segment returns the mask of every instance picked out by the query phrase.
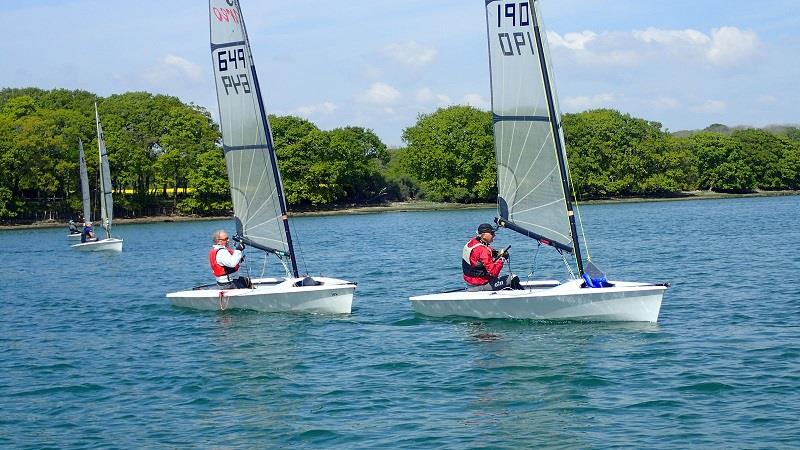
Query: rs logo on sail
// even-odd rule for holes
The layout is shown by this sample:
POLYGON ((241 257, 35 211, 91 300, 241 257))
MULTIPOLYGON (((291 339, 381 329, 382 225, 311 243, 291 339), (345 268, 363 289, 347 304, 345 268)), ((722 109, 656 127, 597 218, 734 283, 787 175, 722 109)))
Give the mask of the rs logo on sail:
MULTIPOLYGON (((233 8, 221 8, 213 7, 212 11, 215 17, 221 22, 230 22, 231 20, 235 23, 240 23, 239 13, 233 8)), ((229 4, 232 2, 228 2, 229 4)))
MULTIPOLYGON (((497 8, 497 29, 507 29, 512 27, 529 28, 531 21, 530 11, 528 2, 514 2, 510 3, 498 3, 497 8)), ((509 56, 522 55, 524 50, 527 54, 528 50, 532 56, 535 52, 531 36, 530 31, 522 31, 510 32, 504 31, 497 34, 501 50, 504 56, 509 56)))

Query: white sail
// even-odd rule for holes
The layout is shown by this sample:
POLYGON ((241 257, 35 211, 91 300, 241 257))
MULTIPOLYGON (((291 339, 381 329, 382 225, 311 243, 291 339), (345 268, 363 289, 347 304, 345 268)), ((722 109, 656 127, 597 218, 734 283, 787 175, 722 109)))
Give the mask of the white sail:
POLYGON ((113 219, 113 209, 112 186, 108 156, 104 140, 104 136, 97 109, 97 105, 95 103, 97 133, 100 165, 100 188, 101 210, 101 225, 105 228, 108 238, 111 238, 111 227, 113 219))
POLYGON ((572 251, 573 241, 569 218, 565 177, 567 172, 559 167, 559 152, 563 163, 566 159, 558 107, 547 62, 548 55, 546 36, 537 13, 535 0, 527 2, 499 0, 487 0, 486 5, 495 145, 498 175, 498 216, 511 224, 510 228, 565 250, 572 251))
POLYGON ((212 62, 214 69, 223 143, 237 230, 237 234, 245 238, 245 242, 267 251, 277 250, 279 254, 291 254, 291 244, 286 223, 286 207, 272 142, 271 131, 265 115, 250 47, 238 0, 210 0, 210 33, 212 62))
POLYGON ((91 221, 90 196, 88 176, 87 166, 83 147, 81 139, 79 141, 79 152, 80 174, 82 197, 83 217, 85 222, 91 221))

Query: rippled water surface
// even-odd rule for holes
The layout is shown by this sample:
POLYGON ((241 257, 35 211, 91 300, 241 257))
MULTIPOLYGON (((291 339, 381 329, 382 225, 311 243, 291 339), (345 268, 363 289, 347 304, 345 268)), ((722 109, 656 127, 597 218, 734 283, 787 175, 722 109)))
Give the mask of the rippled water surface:
MULTIPOLYGON (((302 217, 293 221, 306 270, 359 282, 352 315, 335 317, 245 312, 201 312, 171 307, 164 294, 211 280, 206 257, 212 230, 224 226, 232 233, 232 221, 120 225, 115 230, 126 242, 122 254, 81 254, 70 250, 65 229, 0 231, 6 262, 0 295, 0 448, 527 448, 787 448, 800 446, 800 276, 800 197, 773 198, 594 205, 581 208, 592 258, 613 278, 643 281, 671 281, 658 324, 607 324, 425 318, 414 314, 407 296, 459 287, 460 251, 476 224, 492 220, 494 211, 407 212, 327 217, 302 217)), ((504 230, 498 234, 497 245, 512 244, 512 269, 525 275, 534 265, 535 244, 504 230)), ((535 259, 534 277, 565 279, 562 262, 552 251, 542 250, 535 259)), ((251 273, 262 270, 254 254, 250 254, 251 273)))

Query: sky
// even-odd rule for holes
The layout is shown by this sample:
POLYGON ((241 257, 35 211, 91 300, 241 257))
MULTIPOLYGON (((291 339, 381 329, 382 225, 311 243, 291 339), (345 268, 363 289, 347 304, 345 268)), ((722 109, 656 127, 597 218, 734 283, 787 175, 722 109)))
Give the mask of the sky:
MULTIPOLYGON (((541 0, 542 16, 549 40, 556 87, 562 112, 573 113, 595 108, 611 108, 661 124, 668 130, 702 129, 713 123, 756 126, 799 123, 800 88, 800 0, 541 0)), ((403 146, 402 130, 415 124, 418 116, 449 105, 464 104, 487 110, 491 107, 484 0, 291 0, 241 0, 242 8, 268 113, 301 116, 326 129, 352 125, 372 129, 388 146, 403 146)), ((0 87, 76 88, 105 96, 138 90, 170 95, 206 108, 218 117, 209 44, 208 9, 206 0, 2 0, 0 87)))

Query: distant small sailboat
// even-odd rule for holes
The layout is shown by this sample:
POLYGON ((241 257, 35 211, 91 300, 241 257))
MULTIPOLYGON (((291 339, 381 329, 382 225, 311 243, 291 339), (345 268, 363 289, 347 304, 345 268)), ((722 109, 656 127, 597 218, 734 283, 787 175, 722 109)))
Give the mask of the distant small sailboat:
POLYGON ((82 142, 79 138, 79 161, 82 199, 83 223, 76 224, 72 221, 70 221, 71 227, 76 226, 74 232, 71 228, 68 238, 71 239, 80 239, 82 234, 81 229, 85 222, 91 221, 90 198, 88 177, 87 166, 82 142))
MULTIPOLYGON (((111 228, 113 217, 113 198, 109 162, 104 140, 104 136, 96 103, 95 106, 97 134, 98 138, 100 177, 101 225, 106 231, 107 238, 72 245, 73 249, 81 251, 111 251, 122 252, 123 239, 112 237, 111 228)), ((83 196, 84 220, 89 221, 89 209, 88 178, 85 161, 81 144, 81 176, 83 196)))
POLYGON ((272 312, 350 313, 356 283, 334 278, 299 276, 288 220, 286 203, 269 124, 263 102, 248 38, 239 3, 233 0, 209 0, 212 63, 214 70, 225 156, 232 197, 236 230, 234 240, 278 257, 286 270, 286 278, 253 278, 253 288, 237 289, 221 289, 215 284, 166 295, 174 306, 207 310, 230 309, 245 309, 272 312))
MULTIPOLYGON (((606 280, 591 262, 584 268, 578 239, 561 120, 549 65, 549 51, 536 0, 523 2, 504 0, 486 0, 495 148, 498 176, 497 225, 519 233, 556 249, 562 255, 573 254, 580 275, 563 283, 548 280, 523 282, 524 289, 474 292, 460 291, 410 297, 414 311, 428 316, 605 321, 638 321, 657 322, 663 295, 668 285, 606 280)), ((573 267, 564 259, 571 276, 573 267)))

